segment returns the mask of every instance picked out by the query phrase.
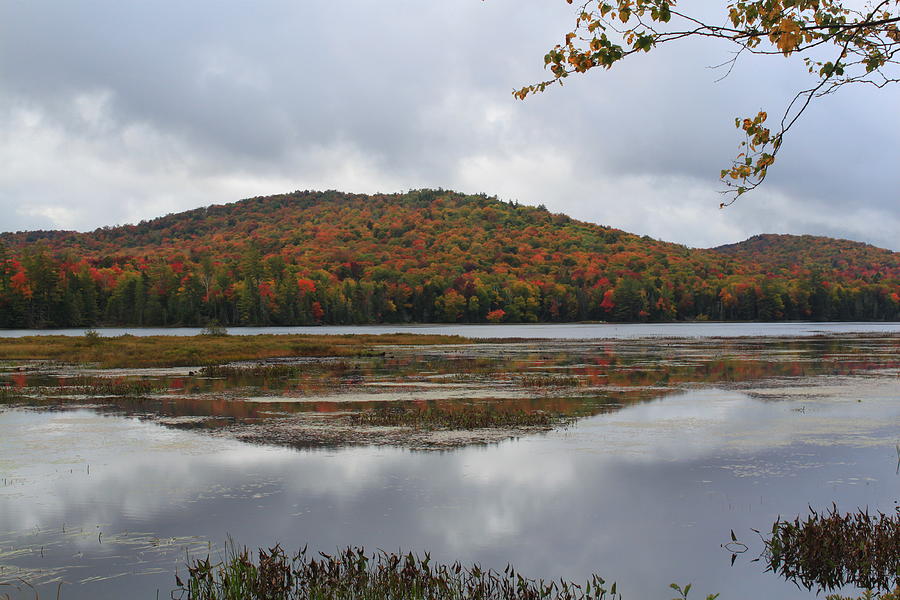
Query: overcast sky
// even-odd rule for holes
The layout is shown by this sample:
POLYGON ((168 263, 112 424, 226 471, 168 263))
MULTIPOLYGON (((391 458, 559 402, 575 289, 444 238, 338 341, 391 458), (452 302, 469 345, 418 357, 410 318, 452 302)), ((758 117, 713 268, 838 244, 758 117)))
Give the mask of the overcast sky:
POLYGON ((728 164, 740 140, 732 120, 765 108, 775 116, 809 80, 802 65, 780 58, 742 61, 724 81, 709 67, 729 58, 729 46, 705 41, 637 57, 608 72, 597 71, 523 102, 512 99, 512 89, 546 78, 542 57, 574 24, 573 7, 562 0, 345 1, 285 0, 221 1, 3 0, 0 13, 0 230, 65 228, 82 230, 137 221, 196 207, 300 189, 331 189, 367 193, 438 187, 539 204, 574 217, 699 248, 738 241, 759 233, 806 233, 851 238, 900 251, 899 90, 849 89, 816 103, 792 131, 765 187, 721 211, 718 172, 728 164))

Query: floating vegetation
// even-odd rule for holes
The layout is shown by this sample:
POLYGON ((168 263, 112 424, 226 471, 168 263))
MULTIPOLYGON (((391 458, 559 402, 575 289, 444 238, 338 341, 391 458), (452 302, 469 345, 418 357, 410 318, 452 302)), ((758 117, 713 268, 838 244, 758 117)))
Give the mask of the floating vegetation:
POLYGON ((289 377, 301 373, 307 366, 299 364, 282 364, 258 363, 250 365, 208 365, 203 367, 198 371, 198 375, 205 377, 233 378, 246 377, 272 378, 277 377, 289 377))
POLYGON ((345 360, 334 360, 314 359, 314 362, 299 363, 295 362, 264 362, 248 364, 217 364, 205 366, 198 370, 198 375, 205 377, 228 378, 240 378, 244 377, 263 378, 279 378, 295 376, 311 371, 316 371, 325 369, 336 372, 349 370, 352 366, 345 360))
POLYGON ((508 566, 501 572, 481 569, 478 565, 465 566, 457 562, 450 564, 433 564, 429 555, 400 554, 381 551, 370 555, 362 548, 350 547, 334 555, 322 553, 311 557, 305 548, 292 557, 278 545, 268 550, 259 549, 256 562, 248 550, 230 551, 224 561, 215 564, 208 558, 196 559, 189 564, 186 582, 176 575, 177 588, 171 597, 186 600, 462 600, 595 600, 619 598, 615 582, 607 588, 604 580, 595 574, 583 585, 560 579, 548 582, 527 578, 508 566))
POLYGON ((773 525, 771 538, 764 540, 765 548, 763 555, 769 570, 810 590, 815 586, 819 590, 832 590, 851 584, 863 589, 887 592, 900 586, 900 507, 893 516, 879 512, 872 514, 865 510, 842 514, 833 503, 831 508, 820 514, 810 508, 811 513, 804 521, 798 517, 792 521, 778 519, 773 525))
POLYGON ((0 384, 0 403, 20 400, 24 398, 22 388, 11 385, 4 385, 0 384))
POLYGON ((583 381, 579 378, 574 376, 535 375, 527 375, 521 378, 520 382, 523 387, 576 387, 581 385, 583 381))
POLYGON ((0 360, 40 359, 82 364, 88 363, 107 368, 122 367, 193 366, 214 363, 220 364, 233 361, 306 356, 328 357, 337 356, 380 356, 383 352, 382 346, 397 345, 441 345, 467 343, 467 339, 457 336, 413 334, 347 335, 283 335, 261 334, 257 335, 136 336, 125 335, 115 337, 71 336, 32 336, 17 338, 6 338, 0 348, 0 360))
POLYGON ((30 397, 38 397, 47 398, 73 395, 99 397, 139 397, 162 392, 168 388, 164 381, 136 379, 93 377, 82 376, 69 379, 57 386, 30 386, 0 385, 0 402, 10 402, 23 401, 30 397))
POLYGON ((94 377, 79 377, 68 381, 69 385, 62 389, 70 393, 94 396, 141 396, 164 391, 168 388, 164 382, 149 380, 94 377))
POLYGON ((508 410, 472 405, 464 405, 451 410, 434 407, 425 408, 397 406, 381 406, 371 410, 351 415, 350 420, 354 425, 371 426, 402 426, 424 429, 466 430, 486 428, 508 428, 525 427, 548 428, 572 424, 577 419, 573 416, 542 411, 508 410))
MULTIPOLYGON (((68 527, 60 527, 42 529, 35 527, 26 538, 13 532, 0 532, 0 600, 21 599, 66 598, 72 594, 65 591, 81 584, 143 574, 171 573, 167 565, 183 562, 185 556, 194 557, 206 556, 218 547, 209 541, 196 536, 160 537, 155 533, 136 531, 105 532, 98 527, 68 527), (95 544, 108 549, 103 555, 104 565, 101 571, 92 569, 79 561, 55 560, 49 557, 75 557, 95 544), (60 589, 58 582, 64 582, 60 589)), ((153 596, 135 592, 130 596, 140 598, 153 596)), ((96 597, 107 597, 99 593, 96 597)), ((85 595, 76 593, 77 598, 85 595)))

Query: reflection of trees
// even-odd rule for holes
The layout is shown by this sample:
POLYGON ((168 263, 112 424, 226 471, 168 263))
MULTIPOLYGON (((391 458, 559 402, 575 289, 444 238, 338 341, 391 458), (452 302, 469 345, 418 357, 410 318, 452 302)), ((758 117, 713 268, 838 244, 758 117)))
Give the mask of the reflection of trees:
MULTIPOLYGON (((107 410, 128 414, 167 417, 204 417, 203 426, 215 427, 308 415, 324 417, 388 406, 410 406, 409 401, 340 401, 344 391, 376 393, 399 390, 414 394, 425 383, 430 390, 465 388, 471 392, 463 399, 415 400, 418 410, 447 412, 479 410, 489 405, 492 410, 520 413, 544 412, 577 417, 594 415, 675 392, 686 385, 750 382, 776 377, 798 378, 819 375, 843 375, 900 367, 900 337, 849 336, 792 340, 769 339, 625 341, 593 343, 517 344, 432 348, 428 350, 393 348, 387 355, 349 360, 312 362, 271 369, 252 365, 245 370, 229 368, 221 370, 227 377, 184 376, 161 378, 168 391, 164 396, 105 399, 107 410), (258 402, 242 400, 254 396, 285 397, 288 401, 258 402), (491 390, 485 396, 509 394, 509 398, 477 397, 480 389, 491 390)), ((59 404, 71 379, 18 372, 10 375, 9 383, 24 389, 36 387, 47 390, 45 404, 59 404)))

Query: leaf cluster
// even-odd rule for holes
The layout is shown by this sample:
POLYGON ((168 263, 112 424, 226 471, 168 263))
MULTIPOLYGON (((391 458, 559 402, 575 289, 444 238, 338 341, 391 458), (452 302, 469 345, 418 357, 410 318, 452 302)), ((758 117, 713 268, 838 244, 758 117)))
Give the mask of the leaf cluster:
POLYGON ((762 183, 780 148, 784 137, 814 98, 831 93, 848 84, 868 84, 879 88, 899 80, 896 70, 900 48, 900 0, 877 0, 860 9, 842 0, 736 0, 727 5, 721 21, 705 19, 696 13, 681 10, 678 0, 589 0, 580 5, 574 28, 563 36, 564 40, 545 55, 544 62, 552 75, 550 79, 514 90, 514 96, 521 99, 564 81, 568 76, 598 68, 608 69, 632 55, 644 53, 690 38, 710 38, 726 41, 734 47, 733 57, 720 65, 728 75, 742 53, 800 58, 815 78, 813 85, 795 94, 774 131, 763 124, 768 117, 762 110, 754 117, 736 119, 737 127, 745 133, 741 152, 728 168, 721 170, 720 175, 732 197, 724 206, 762 183))

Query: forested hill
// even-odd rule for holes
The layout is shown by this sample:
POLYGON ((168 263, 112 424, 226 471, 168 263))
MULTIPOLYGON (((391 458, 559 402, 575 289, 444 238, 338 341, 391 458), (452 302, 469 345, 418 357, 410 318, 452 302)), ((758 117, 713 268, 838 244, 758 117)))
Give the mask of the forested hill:
POLYGON ((720 246, 714 250, 758 264, 770 270, 789 269, 798 264, 807 268, 816 267, 822 270, 839 270, 843 279, 861 277, 873 277, 880 272, 882 277, 886 276, 896 278, 900 270, 900 254, 868 244, 849 240, 807 235, 798 236, 792 235, 762 234, 754 236, 743 242, 720 246))
POLYGON ((298 192, 207 207, 131 225, 100 229, 90 233, 43 231, 0 234, 0 327, 125 325, 284 324, 403 322, 516 322, 596 320, 619 321, 697 319, 813 319, 817 320, 900 319, 900 254, 849 241, 803 236, 758 236, 742 243, 709 250, 696 250, 573 219, 544 209, 507 203, 483 195, 469 196, 437 190, 422 190, 401 194, 367 196, 328 192, 298 192))

